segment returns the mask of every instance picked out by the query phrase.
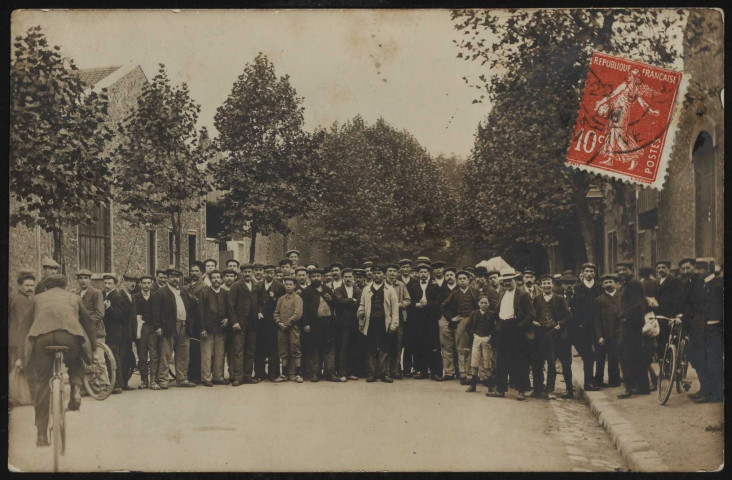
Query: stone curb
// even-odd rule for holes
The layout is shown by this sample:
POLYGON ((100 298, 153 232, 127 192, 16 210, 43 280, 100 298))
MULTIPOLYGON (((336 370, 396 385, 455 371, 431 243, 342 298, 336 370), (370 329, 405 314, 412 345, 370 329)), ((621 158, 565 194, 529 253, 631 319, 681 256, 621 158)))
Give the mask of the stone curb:
POLYGON ((573 381, 574 389, 582 398, 595 416, 599 424, 604 428, 611 439, 615 447, 626 462, 631 471, 640 472, 665 472, 669 471, 659 455, 643 437, 637 434, 632 424, 622 417, 619 412, 615 409, 602 391, 594 392, 586 392, 583 387, 583 381, 575 377, 573 381))

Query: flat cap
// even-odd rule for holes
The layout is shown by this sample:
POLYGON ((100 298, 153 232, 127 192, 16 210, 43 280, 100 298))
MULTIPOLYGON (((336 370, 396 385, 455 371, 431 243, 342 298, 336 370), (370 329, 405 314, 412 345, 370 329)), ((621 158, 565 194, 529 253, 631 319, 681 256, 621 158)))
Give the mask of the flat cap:
POLYGON ((154 279, 152 275, 146 274, 144 274, 140 276, 139 279, 141 281, 145 279, 149 279, 152 281, 154 281, 154 279))
POLYGON ((252 268, 257 269, 262 269, 266 266, 263 263, 259 262, 255 262, 252 266, 252 268))
MULTIPOLYGON (((450 272, 456 273, 457 271, 456 267, 451 266, 444 268, 445 273, 450 272)), ((468 270, 462 269, 466 271, 468 270)))
POLYGON ((86 276, 90 277, 92 276, 92 272, 90 270, 86 269, 80 269, 82 270, 78 270, 76 274, 77 277, 82 276, 86 276))
POLYGON ((414 262, 410 259, 405 258, 403 259, 402 259, 397 262, 400 266, 406 265, 410 265, 414 262))
POLYGON ((49 258, 45 258, 42 264, 42 267, 61 268, 60 264, 53 259, 49 258))
POLYGON ((224 274, 222 275, 230 274, 237 275, 237 272, 235 270, 231 269, 225 269, 222 273, 224 274))
POLYGON ((131 281, 139 279, 138 278, 138 276, 134 274, 130 273, 127 273, 123 274, 123 280, 127 281, 131 281))
POLYGON ((288 259, 282 259, 279 261, 279 265, 280 267, 286 265, 292 265, 292 262, 288 259))
POLYGON ((275 270, 276 266, 272 264, 265 264, 263 267, 265 271, 274 270, 275 270))
POLYGON ((309 275, 316 274, 323 274, 324 272, 324 270, 322 268, 315 267, 307 269, 309 275))
POLYGON ((27 279, 31 279, 35 280, 36 277, 34 272, 32 270, 28 269, 22 269, 18 274, 17 279, 17 283, 21 284, 22 283, 27 279))
POLYGON ((464 276, 470 277, 470 273, 466 270, 461 270, 456 272, 456 277, 462 275, 466 275, 464 276))
POLYGON ((525 267, 522 271, 523 274, 530 274, 535 276, 536 274, 536 272, 534 268, 532 267, 525 267))
POLYGON ((296 279, 294 276, 290 275, 286 276, 284 276, 282 280, 283 282, 287 281, 291 281, 294 283, 296 283, 296 279))
POLYGON ((292 250, 288 250, 285 254, 285 256, 289 256, 288 257, 293 253, 297 254, 299 257, 301 254, 301 252, 300 251, 295 249, 290 249, 292 250))
POLYGON ((393 263, 388 263, 383 266, 385 270, 392 269, 399 270, 399 266, 397 264, 393 263))
POLYGON ((671 268, 671 261, 665 260, 660 260, 656 262, 656 266, 660 265, 664 265, 668 268, 671 268))
POLYGON ((563 283, 576 283, 580 280, 574 275, 570 274, 566 274, 561 276, 560 281, 563 283))
POLYGON ((231 263, 235 263, 238 267, 240 264, 241 263, 237 260, 233 258, 230 259, 226 261, 226 265, 230 264, 231 263))
POLYGON ((167 275, 167 269, 156 269, 155 274, 157 275, 161 273, 167 275))
POLYGON ((354 268, 353 270, 354 276, 358 276, 361 277, 365 276, 366 272, 365 269, 359 268, 354 268))
POLYGON ((319 268, 318 263, 316 262, 309 262, 305 265, 308 270, 309 270, 312 268, 319 268))
POLYGON ((118 280, 116 276, 112 274, 104 274, 103 276, 103 280, 104 280, 112 279, 116 284, 118 280))
POLYGON ((617 262, 617 267, 625 267, 631 269, 631 270, 634 269, 634 264, 632 261, 626 260, 622 260, 617 262))
POLYGON ((418 263, 416 267, 416 271, 417 270, 427 269, 428 271, 432 271, 432 268, 430 264, 428 263, 418 263))
POLYGON ((686 257, 679 261, 678 265, 680 268, 683 264, 687 263, 691 263, 693 267, 694 263, 695 265, 695 260, 694 258, 686 257))
POLYGON ((586 268, 590 268, 596 271, 597 271, 597 267, 595 264, 588 262, 582 263, 581 270, 585 270, 586 268))
POLYGON ((435 268, 444 268, 446 264, 446 262, 442 261, 436 261, 432 263, 432 267, 435 268))
POLYGON ((166 270, 166 274, 170 276, 171 275, 179 276, 183 276, 183 275, 182 271, 174 268, 171 268, 166 270))
POLYGON ((378 271, 384 273, 385 273, 385 266, 381 265, 373 265, 371 268, 373 273, 374 272, 378 271))
POLYGON ((425 256, 419 256, 416 261, 419 262, 421 262, 431 264, 431 261, 429 257, 425 256))
POLYGON ((364 269, 373 267, 374 266, 374 262, 370 261, 365 261, 362 266, 364 269))
POLYGON ((611 280, 616 281, 616 283, 619 279, 619 277, 616 273, 606 272, 608 273, 604 273, 600 278, 600 281, 611 280))
POLYGON ((540 282, 546 279, 551 280, 552 280, 552 276, 550 274, 546 273, 545 273, 539 276, 539 282, 540 282))
POLYGON ((249 263, 242 263, 240 266, 240 271, 247 270, 247 269, 251 270, 253 267, 253 265, 249 263))
POLYGON ((294 270, 294 272, 298 272, 303 271, 307 272, 308 269, 306 267, 302 266, 297 266, 294 270))

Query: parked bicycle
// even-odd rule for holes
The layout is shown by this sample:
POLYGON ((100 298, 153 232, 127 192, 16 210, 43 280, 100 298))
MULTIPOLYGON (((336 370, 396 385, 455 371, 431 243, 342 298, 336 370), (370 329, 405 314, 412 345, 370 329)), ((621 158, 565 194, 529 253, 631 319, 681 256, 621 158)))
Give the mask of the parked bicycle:
POLYGON ((660 369, 658 377, 658 381, 657 400, 660 405, 664 405, 668 400, 674 385, 678 394, 683 390, 688 391, 691 385, 686 379, 688 367, 687 353, 688 347, 688 336, 683 333, 681 318, 671 318, 660 316, 656 316, 656 320, 669 322, 670 330, 663 356, 660 362, 660 369))
POLYGON ((89 364, 85 364, 85 371, 83 379, 83 384, 88 394, 97 400, 104 400, 109 396, 114 388, 116 377, 116 360, 110 348, 105 343, 99 343, 98 346, 102 350, 104 358, 104 364, 94 360, 89 364))
POLYGON ((64 352, 70 348, 66 346, 51 345, 46 347, 47 350, 55 352, 55 356, 53 364, 53 374, 49 381, 50 389, 50 418, 49 427, 50 433, 49 437, 53 447, 53 456, 54 472, 58 472, 59 464, 59 457, 65 453, 65 415, 64 392, 64 382, 62 372, 64 362, 63 358, 64 352))

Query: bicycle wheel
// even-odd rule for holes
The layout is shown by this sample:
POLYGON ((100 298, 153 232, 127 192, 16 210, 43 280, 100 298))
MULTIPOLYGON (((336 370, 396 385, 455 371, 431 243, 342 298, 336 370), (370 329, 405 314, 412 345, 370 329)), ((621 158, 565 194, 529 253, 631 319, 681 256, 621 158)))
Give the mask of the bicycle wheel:
POLYGON ((660 364, 658 379, 657 400, 660 405, 664 405, 667 401, 673 387, 677 358, 676 346, 672 344, 666 346, 663 358, 660 364))
POLYGON ((690 388, 690 384, 685 381, 688 369, 687 350, 687 339, 683 337, 679 343, 679 347, 677 364, 676 387, 677 393, 681 393, 682 391, 688 391, 690 388))
POLYGON ((106 399, 111 393, 115 385, 117 368, 114 356, 110 348, 105 343, 100 343, 98 347, 102 350, 105 360, 105 365, 100 365, 93 361, 91 365, 85 365, 85 374, 83 378, 83 382, 85 389, 90 396, 100 401, 106 399))
POLYGON ((53 452, 54 472, 58 472, 59 464, 59 457, 63 449, 63 437, 62 432, 64 420, 63 419, 64 412, 62 391, 63 387, 63 383, 61 377, 56 377, 51 380, 51 406, 52 436, 51 440, 53 447, 53 452))

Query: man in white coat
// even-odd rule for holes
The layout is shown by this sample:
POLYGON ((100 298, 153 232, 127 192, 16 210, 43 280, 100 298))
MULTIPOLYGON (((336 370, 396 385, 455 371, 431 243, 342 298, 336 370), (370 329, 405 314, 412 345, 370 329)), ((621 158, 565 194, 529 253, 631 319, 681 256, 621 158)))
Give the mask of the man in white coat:
POLYGON ((393 342, 397 340, 395 333, 399 324, 399 301, 395 289, 384 282, 385 270, 382 266, 374 265, 371 269, 373 276, 373 282, 364 287, 357 316, 359 320, 359 330, 366 338, 367 368, 368 374, 366 382, 374 382, 378 376, 383 382, 392 383, 392 379, 389 375, 389 352, 393 350, 393 342))

